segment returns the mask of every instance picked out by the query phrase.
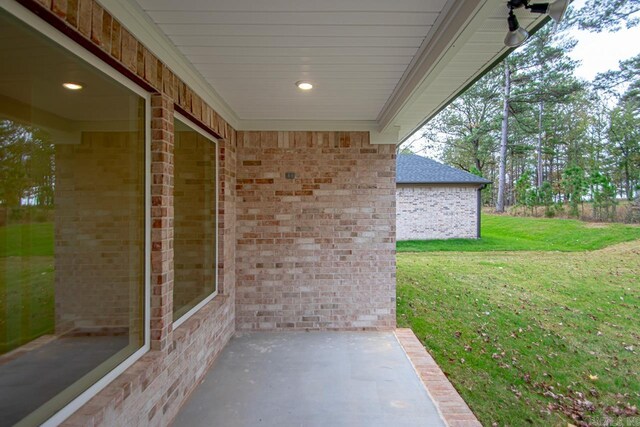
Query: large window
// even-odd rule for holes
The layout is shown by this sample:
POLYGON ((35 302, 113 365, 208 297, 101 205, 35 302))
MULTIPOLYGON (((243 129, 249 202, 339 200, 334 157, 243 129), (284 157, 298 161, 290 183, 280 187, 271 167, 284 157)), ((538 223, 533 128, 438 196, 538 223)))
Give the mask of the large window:
POLYGON ((145 349, 145 249, 146 187, 145 180, 146 114, 148 99, 106 75, 0 9, 0 187, 0 426, 21 422, 35 425, 49 418, 101 381, 106 380, 145 349))
POLYGON ((193 127, 184 117, 174 121, 175 164, 174 177, 174 259, 175 276, 173 297, 174 319, 178 324, 215 295, 217 266, 216 253, 217 238, 216 203, 217 196, 216 185, 216 144, 193 127))

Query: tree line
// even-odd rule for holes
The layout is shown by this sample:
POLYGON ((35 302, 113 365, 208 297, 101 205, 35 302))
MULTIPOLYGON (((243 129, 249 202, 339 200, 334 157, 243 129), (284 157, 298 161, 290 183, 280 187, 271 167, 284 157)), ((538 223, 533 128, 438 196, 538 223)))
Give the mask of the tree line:
POLYGON ((399 148, 420 154, 439 150, 442 160, 451 165, 492 180, 493 185, 484 193, 484 205, 493 205, 499 213, 511 206, 531 207, 544 206, 545 215, 552 216, 559 210, 568 209, 571 216, 582 216, 585 202, 589 202, 594 219, 614 219, 616 206, 621 200, 636 201, 640 190, 640 54, 620 63, 620 69, 598 74, 591 82, 576 78, 574 72, 579 64, 567 55, 577 44, 567 34, 569 28, 579 28, 597 32, 637 26, 640 13, 640 0, 592 0, 584 7, 566 18, 564 26, 555 31, 551 25, 544 26, 520 48, 514 51, 429 122, 415 138, 399 148))

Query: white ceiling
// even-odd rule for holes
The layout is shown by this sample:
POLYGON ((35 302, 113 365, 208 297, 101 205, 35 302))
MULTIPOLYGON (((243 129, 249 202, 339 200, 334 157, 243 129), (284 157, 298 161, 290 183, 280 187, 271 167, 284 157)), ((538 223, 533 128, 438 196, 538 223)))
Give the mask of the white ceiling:
MULTIPOLYGON (((372 143, 397 143, 408 137, 504 55, 509 53, 503 42, 507 27, 507 0, 98 0, 226 120, 237 130, 369 130, 372 143), (310 80, 315 86, 311 92, 302 92, 293 85, 299 80, 310 80)), ((520 9, 515 12, 522 27, 532 31, 546 18, 520 9)))
POLYGON ((454 0, 183 0, 136 0, 142 8, 232 109, 241 120, 376 120, 421 46, 428 42, 442 13, 454 0), (297 80, 307 80, 315 84, 312 91, 304 93, 294 86, 297 80))

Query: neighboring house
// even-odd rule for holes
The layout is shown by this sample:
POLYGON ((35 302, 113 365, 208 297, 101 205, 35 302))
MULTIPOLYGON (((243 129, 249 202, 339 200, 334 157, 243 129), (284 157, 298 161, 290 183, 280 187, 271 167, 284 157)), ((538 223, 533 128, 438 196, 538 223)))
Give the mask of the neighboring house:
MULTIPOLYGON (((289 1, 223 0, 0 0, 0 148, 15 179, 0 179, 0 203, 17 216, 14 241, 0 241, 0 288, 8 290, 0 305, 0 425, 45 425, 168 426, 236 331, 312 330, 389 331, 396 327, 396 148, 510 50, 503 44, 507 14, 504 0, 289 1), (36 187, 43 205, 21 210, 20 199, 31 185, 36 187), (38 216, 52 219, 45 224, 37 223, 38 216)), ((546 17, 518 11, 521 27, 532 32, 546 17)))
POLYGON ((398 154, 397 159, 396 192, 396 240, 420 240, 462 238, 479 238, 481 217, 481 191, 490 181, 472 174, 414 154, 398 154))

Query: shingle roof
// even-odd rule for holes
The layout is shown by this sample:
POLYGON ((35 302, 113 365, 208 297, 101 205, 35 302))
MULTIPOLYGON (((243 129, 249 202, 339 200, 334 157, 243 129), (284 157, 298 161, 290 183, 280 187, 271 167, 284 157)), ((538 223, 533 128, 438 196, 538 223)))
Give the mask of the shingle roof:
POLYGON ((489 184, 491 181, 464 171, 445 165, 433 160, 414 154, 397 154, 397 168, 396 183, 430 183, 451 184, 455 183, 474 184, 489 184))

